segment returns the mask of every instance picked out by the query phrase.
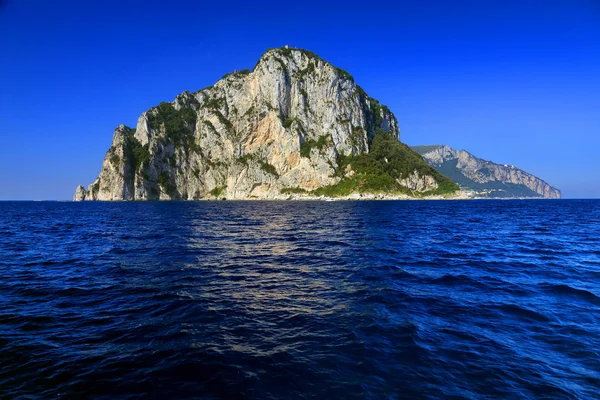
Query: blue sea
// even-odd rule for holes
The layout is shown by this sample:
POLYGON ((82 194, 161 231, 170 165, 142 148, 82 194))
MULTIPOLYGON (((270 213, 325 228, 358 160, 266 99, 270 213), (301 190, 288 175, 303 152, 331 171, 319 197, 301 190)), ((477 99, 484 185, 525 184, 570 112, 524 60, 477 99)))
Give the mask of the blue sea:
POLYGON ((600 200, 491 201, 228 202, 142 202, 136 203, 0 202, 0 399, 31 399, 82 398, 107 399, 442 399, 600 399, 600 200))

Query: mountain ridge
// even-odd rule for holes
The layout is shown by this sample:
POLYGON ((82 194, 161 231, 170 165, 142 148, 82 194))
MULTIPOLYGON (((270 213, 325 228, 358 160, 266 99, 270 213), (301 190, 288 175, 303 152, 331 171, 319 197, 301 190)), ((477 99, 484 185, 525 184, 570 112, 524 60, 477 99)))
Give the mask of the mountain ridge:
POLYGON ((474 191, 477 196, 496 198, 524 197, 561 198, 561 192, 541 179, 527 172, 512 165, 495 163, 475 156, 466 150, 457 150, 445 145, 422 145, 410 147, 421 155, 425 161, 458 184, 463 189, 474 191))
POLYGON ((260 58, 252 71, 246 69, 226 74, 212 86, 194 92, 184 91, 169 103, 163 102, 141 114, 134 129, 121 124, 115 129, 111 146, 105 156, 99 176, 86 190, 82 185, 77 188, 74 200, 189 200, 217 198, 241 199, 252 198, 278 198, 287 191, 311 195, 343 196, 355 193, 393 193, 415 196, 454 193, 459 187, 427 164, 407 146, 399 141, 400 131, 397 119, 387 107, 365 93, 348 72, 336 67, 307 50, 286 47, 267 50, 260 58), (377 152, 371 152, 374 143, 379 146, 377 152))

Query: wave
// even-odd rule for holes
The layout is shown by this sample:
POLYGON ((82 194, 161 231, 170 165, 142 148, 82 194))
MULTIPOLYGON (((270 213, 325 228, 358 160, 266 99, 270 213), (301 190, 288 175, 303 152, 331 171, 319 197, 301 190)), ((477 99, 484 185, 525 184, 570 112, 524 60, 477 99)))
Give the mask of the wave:
POLYGON ((592 292, 587 290, 573 287, 566 284, 545 283, 541 283, 537 286, 544 291, 553 294, 574 297, 591 303, 596 305, 600 305, 600 297, 592 292))
POLYGON ((552 320, 552 319, 541 312, 530 309, 524 306, 521 306, 517 304, 502 304, 498 305, 493 305, 492 307, 506 314, 518 317, 540 322, 548 322, 552 320))
POLYGON ((447 274, 430 280, 429 279, 429 283, 445 285, 452 286, 469 286, 475 288, 484 288, 488 286, 485 283, 476 278, 461 274, 455 275, 447 274))

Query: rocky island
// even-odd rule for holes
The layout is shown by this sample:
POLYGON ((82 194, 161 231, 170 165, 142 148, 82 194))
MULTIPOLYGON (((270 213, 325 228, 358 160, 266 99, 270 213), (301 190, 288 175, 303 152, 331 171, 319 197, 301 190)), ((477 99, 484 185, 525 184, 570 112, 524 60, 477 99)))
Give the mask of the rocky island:
POLYGON ((213 86, 194 92, 184 91, 171 102, 164 102, 141 114, 134 129, 121 124, 114 132, 112 143, 105 156, 99 176, 86 190, 82 185, 77 187, 73 200, 185 200, 218 199, 403 198, 502 198, 527 197, 560 198, 560 191, 540 179, 517 168, 480 159, 463 150, 456 150, 444 145, 409 147, 401 142, 398 121, 387 107, 365 93, 349 73, 332 65, 311 52, 287 47, 266 50, 252 70, 241 70, 226 74, 213 86))
POLYGON ((349 73, 330 64, 311 52, 287 47, 267 50, 252 70, 235 71, 226 75, 212 86, 192 93, 187 91, 177 96, 173 102, 164 102, 141 114, 134 129, 121 124, 114 132, 112 143, 105 156, 99 176, 87 189, 79 185, 74 200, 169 200, 228 199, 269 199, 287 197, 393 196, 416 197, 453 195, 459 190, 458 185, 426 163, 421 156, 400 141, 400 130, 396 117, 388 108, 366 94, 349 73))

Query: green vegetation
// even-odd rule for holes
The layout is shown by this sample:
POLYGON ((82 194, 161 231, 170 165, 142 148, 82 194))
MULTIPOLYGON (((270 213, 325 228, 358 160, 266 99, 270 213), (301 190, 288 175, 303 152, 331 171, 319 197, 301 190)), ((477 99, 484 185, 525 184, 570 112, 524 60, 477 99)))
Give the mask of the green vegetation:
POLYGON ((338 75, 341 79, 346 79, 351 81, 354 82, 354 80, 353 76, 346 71, 342 69, 338 68, 336 68, 336 71, 338 75))
POLYGON ((248 69, 241 69, 243 70, 231 72, 224 75, 223 75, 221 79, 224 79, 230 76, 237 76, 250 74, 252 72, 248 69))
POLYGON ((286 71, 286 67, 287 68, 285 63, 282 59, 278 57, 274 57, 274 58, 279 64, 282 70, 282 71, 286 71))
POLYGON ((196 120, 196 112, 192 109, 186 107, 176 110, 171 103, 161 102, 158 106, 153 108, 151 113, 148 114, 149 125, 151 129, 158 129, 161 125, 164 126, 167 142, 173 143, 176 147, 185 146, 187 152, 189 144, 194 144, 193 137, 193 131, 196 120))
POLYGON ((262 170, 268 173, 277 177, 279 177, 279 175, 277 172, 275 167, 271 164, 263 161, 264 160, 258 160, 259 164, 262 170))
POLYGON ((99 191, 100 187, 100 183, 98 181, 91 186, 91 191, 93 194, 97 194, 99 191))
MULTIPOLYGON (((321 61, 324 63, 333 67, 340 78, 349 80, 354 82, 353 76, 344 70, 333 66, 329 63, 321 58, 316 54, 310 51, 298 48, 282 47, 283 48, 269 49, 267 51, 273 51, 278 55, 287 58, 291 57, 293 51, 299 52, 310 60, 306 68, 298 72, 296 78, 300 80, 306 75, 312 73, 315 69, 317 62, 321 61)), ((274 58, 281 64, 283 69, 285 70, 285 63, 278 57, 274 58)), ((262 59, 262 56, 257 64, 258 65, 262 59)))
POLYGON ((148 144, 142 146, 140 142, 133 138, 135 141, 131 150, 131 158, 133 166, 136 171, 140 169, 143 165, 148 163, 150 160, 150 153, 148 148, 148 144))
POLYGON ((291 126, 295 120, 295 117, 288 117, 280 116, 280 118, 282 122, 282 126, 287 129, 291 127, 291 126))
POLYGON ((318 196, 337 197, 346 196, 355 193, 373 193, 410 194, 410 190, 396 183, 392 177, 384 175, 362 174, 361 175, 342 179, 338 184, 321 187, 311 193, 318 196))
POLYGON ((180 116, 185 124, 189 126, 196 123, 196 113, 193 109, 187 108, 183 108, 179 110, 179 112, 180 116))
POLYGON ((158 182, 160 186, 165 187, 169 185, 170 177, 170 175, 166 172, 164 172, 160 174, 158 178, 158 182))
POLYGON ((150 159, 150 153, 148 148, 148 144, 142 145, 135 136, 136 129, 129 128, 125 135, 124 156, 125 162, 129 163, 133 168, 134 171, 139 171, 142 166, 143 165, 148 163, 150 159))
POLYGON ((366 116, 367 124, 367 129, 368 133, 375 132, 379 129, 382 128, 383 118, 384 115, 391 116, 391 112, 387 106, 381 104, 375 99, 368 97, 360 87, 358 87, 356 92, 353 95, 361 96, 364 102, 363 104, 364 110, 366 116))
POLYGON ((213 85, 209 85, 211 86, 208 86, 194 92, 193 93, 193 94, 197 94, 199 93, 210 89, 213 88, 213 85))
POLYGON ((311 60, 308 64, 307 67, 301 70, 296 73, 296 77, 298 80, 302 80, 306 75, 310 74, 315 71, 315 61, 311 60))
POLYGON ((298 51, 302 53, 304 55, 311 59, 316 60, 320 59, 321 58, 314 53, 310 51, 302 49, 289 47, 283 47, 281 48, 269 49, 268 51, 270 50, 274 50, 279 54, 285 57, 290 57, 292 53, 292 51, 298 51))
MULTIPOLYGON (((200 153, 200 146, 195 142, 194 132, 197 116, 195 109, 199 106, 198 101, 194 98, 190 96, 185 97, 181 96, 177 98, 187 105, 179 110, 176 110, 171 103, 163 102, 153 109, 153 112, 149 113, 149 125, 151 129, 157 129, 164 125, 166 142, 174 144, 177 147, 183 147, 188 155, 189 152, 200 153)), ((140 155, 144 158, 144 154, 140 155)))
POLYGON ((275 111, 277 110, 272 104, 267 101, 265 101, 264 104, 270 112, 271 111, 275 111))
POLYGON ((142 170, 139 171, 140 176, 144 179, 148 181, 150 180, 150 176, 147 171, 142 169, 142 170))
POLYGON ((271 164, 259 158, 256 154, 249 153, 241 156, 237 158, 236 162, 243 164, 248 165, 253 162, 256 162, 260 166, 262 170, 274 176, 279 177, 276 168, 271 164))
POLYGON ((368 120, 370 121, 374 129, 381 128, 382 118, 381 114, 382 108, 379 102, 375 99, 371 99, 370 103, 371 107, 366 112, 368 120))
POLYGON ((247 153, 249 154, 244 154, 238 157, 236 161, 239 163, 247 165, 252 161, 256 159, 256 155, 251 153, 247 153))
POLYGON ((303 194, 308 192, 306 190, 299 187, 291 187, 289 188, 285 188, 280 190, 280 193, 283 194, 303 194))
POLYGON ((226 187, 227 186, 222 186, 220 187, 216 187, 209 192, 212 196, 217 197, 218 197, 225 191, 226 187))
POLYGON ((277 49, 278 52, 285 57, 290 57, 293 49, 288 47, 284 47, 282 48, 277 49))
POLYGON ((108 152, 108 153, 110 156, 110 162, 115 166, 119 165, 120 159, 119 155, 115 153, 115 151, 114 147, 111 147, 108 152))
POLYGON ((235 131, 233 125, 220 111, 216 110, 215 109, 215 113, 221 124, 224 125, 228 132, 232 134, 236 132, 235 131))
POLYGON ((219 110, 224 107, 226 102, 224 98, 211 98, 209 99, 208 97, 204 99, 203 107, 212 109, 217 110, 219 110))
POLYGON ((226 167, 227 164, 221 161, 217 160, 212 160, 209 158, 205 156, 203 160, 206 165, 210 168, 214 168, 213 169, 221 167, 226 167))
POLYGON ((302 157, 309 158, 312 150, 314 147, 320 151, 329 145, 330 145, 330 141, 327 135, 321 135, 317 140, 311 139, 306 140, 301 143, 300 148, 300 154, 302 157))
POLYGON ((174 184, 172 184, 170 174, 167 172, 162 172, 158 177, 158 183, 164 192, 171 197, 175 197, 177 193, 176 188, 174 184))
POLYGON ((354 93, 352 94, 352 98, 358 97, 363 100, 369 98, 366 93, 360 86, 356 85, 356 89, 354 93))
MULTIPOLYGON (((297 48, 285 47, 280 48, 271 48, 266 51, 265 54, 269 52, 273 52, 285 58, 291 57, 293 51, 299 51, 305 56, 312 60, 313 62, 320 61, 326 62, 320 58, 317 54, 307 50, 297 48)), ((256 64, 253 69, 253 72, 263 59, 262 55, 256 64)))
POLYGON ((348 156, 340 155, 338 159, 338 168, 336 174, 341 177, 349 164, 355 174, 351 177, 343 177, 339 184, 322 187, 312 192, 312 194, 334 197, 345 196, 355 192, 380 193, 401 193, 413 195, 430 195, 451 193, 459 189, 457 185, 431 167, 416 153, 410 150, 408 146, 398 141, 390 134, 379 128, 372 140, 369 153, 348 156), (398 180, 405 178, 416 170, 421 175, 432 175, 439 185, 436 190, 423 193, 415 193, 399 184, 398 180))
POLYGON ((215 128, 211 121, 205 120, 202 121, 213 134, 218 135, 218 133, 215 128))
POLYGON ((201 148, 196 142, 194 135, 188 135, 187 138, 187 148, 190 152, 195 153, 201 153, 201 148))
MULTIPOLYGON (((291 57, 293 51, 299 52, 310 60, 309 64, 308 64, 306 69, 299 71, 297 78, 300 79, 305 75, 310 73, 314 71, 316 62, 321 61, 326 64, 332 65, 326 61, 322 59, 316 54, 310 51, 302 49, 297 48, 285 47, 281 47, 283 48, 270 49, 266 51, 273 51, 277 54, 285 58, 291 57)), ((346 71, 342 69, 334 67, 339 77, 343 79, 347 79, 354 82, 353 76, 346 71)), ((285 70, 285 66, 282 61, 282 60, 276 57, 279 62, 283 64, 285 70)))
POLYGON ((256 113, 256 109, 254 104, 250 106, 244 114, 243 116, 252 116, 256 113))
POLYGON ((186 90, 184 92, 177 96, 177 101, 185 107, 189 107, 197 109, 200 104, 199 102, 194 95, 190 91, 186 90))
POLYGON ((365 129, 359 126, 354 126, 352 130, 352 132, 349 137, 351 145, 353 149, 360 150, 362 146, 362 139, 365 133, 365 129))
MULTIPOLYGON (((296 48, 290 48, 282 47, 280 48, 271 48, 266 51, 257 62, 253 68, 252 71, 256 70, 257 67, 263 59, 264 55, 269 52, 272 52, 282 57, 287 58, 291 56, 293 51, 298 51, 313 60, 321 60, 321 58, 314 53, 310 51, 302 49, 296 48)), ((283 61, 278 57, 277 57, 280 62, 283 61)), ((285 69, 285 64, 284 67, 285 69)))

